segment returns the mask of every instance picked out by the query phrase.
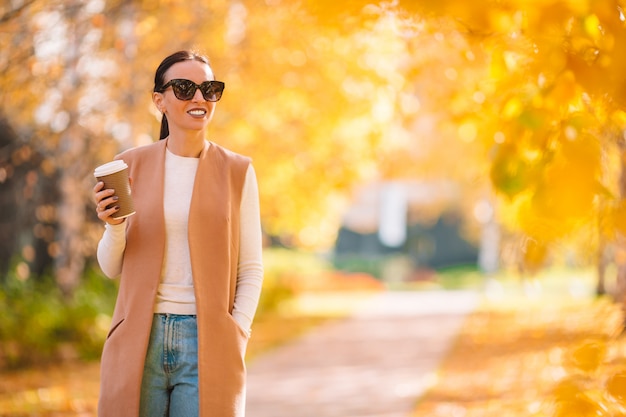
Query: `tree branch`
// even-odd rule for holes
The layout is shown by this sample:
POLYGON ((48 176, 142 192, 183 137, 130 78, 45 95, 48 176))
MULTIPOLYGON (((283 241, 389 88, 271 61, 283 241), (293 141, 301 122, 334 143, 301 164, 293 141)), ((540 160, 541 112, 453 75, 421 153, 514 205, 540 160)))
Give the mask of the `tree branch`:
POLYGON ((29 0, 25 2, 20 6, 19 6, 14 9, 8 11, 2 15, 0 15, 0 24, 3 24, 18 16, 18 15, 31 5, 35 3, 38 0, 29 0))

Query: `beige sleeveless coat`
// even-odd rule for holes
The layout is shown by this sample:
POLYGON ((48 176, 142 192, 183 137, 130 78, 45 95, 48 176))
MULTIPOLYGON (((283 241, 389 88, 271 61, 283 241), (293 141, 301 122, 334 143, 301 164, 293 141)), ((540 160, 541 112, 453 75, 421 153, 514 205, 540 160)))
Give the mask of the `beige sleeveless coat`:
MULTIPOLYGON (((197 307, 199 355, 199 404, 201 417, 240 417, 244 415, 245 397, 245 369, 244 358, 248 337, 232 317, 239 248, 239 212, 243 185, 250 160, 212 143, 206 142, 199 160, 189 215, 189 244, 197 307)), ((129 150, 117 156, 129 165, 136 214, 127 219, 127 243, 124 256, 119 292, 112 320, 111 328, 103 349, 101 364, 101 387, 98 411, 99 417, 134 417, 138 416, 141 380, 153 314, 153 308, 164 256, 165 232, 163 209, 164 165, 167 139, 152 144, 129 150)))

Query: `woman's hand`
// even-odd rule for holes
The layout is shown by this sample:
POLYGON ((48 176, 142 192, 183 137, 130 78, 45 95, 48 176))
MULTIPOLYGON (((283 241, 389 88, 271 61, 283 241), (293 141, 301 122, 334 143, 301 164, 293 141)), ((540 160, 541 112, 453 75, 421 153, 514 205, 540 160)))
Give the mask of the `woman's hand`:
POLYGON ((101 220, 109 224, 114 225, 121 224, 126 219, 114 219, 112 216, 119 210, 119 206, 114 204, 117 202, 117 196, 114 196, 116 190, 112 189, 103 189, 104 185, 102 181, 96 183, 93 189, 96 208, 97 217, 101 220), (106 206, 112 206, 107 209, 106 206))

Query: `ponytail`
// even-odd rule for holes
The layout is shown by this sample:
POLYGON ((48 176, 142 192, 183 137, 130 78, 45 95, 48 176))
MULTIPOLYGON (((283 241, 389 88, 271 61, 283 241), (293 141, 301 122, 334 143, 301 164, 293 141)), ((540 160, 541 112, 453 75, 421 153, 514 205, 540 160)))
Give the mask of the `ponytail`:
POLYGON ((161 122, 161 126, 159 139, 162 140, 168 137, 169 135, 169 127, 166 115, 163 113, 161 122))

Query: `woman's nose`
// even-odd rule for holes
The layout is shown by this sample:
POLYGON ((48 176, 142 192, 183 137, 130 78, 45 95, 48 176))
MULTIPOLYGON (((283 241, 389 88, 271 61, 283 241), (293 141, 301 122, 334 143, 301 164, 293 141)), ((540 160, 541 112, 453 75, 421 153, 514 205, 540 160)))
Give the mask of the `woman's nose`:
POLYGON ((204 98, 202 93, 200 89, 198 88, 195 89, 194 95, 192 100, 197 102, 206 101, 204 98))

